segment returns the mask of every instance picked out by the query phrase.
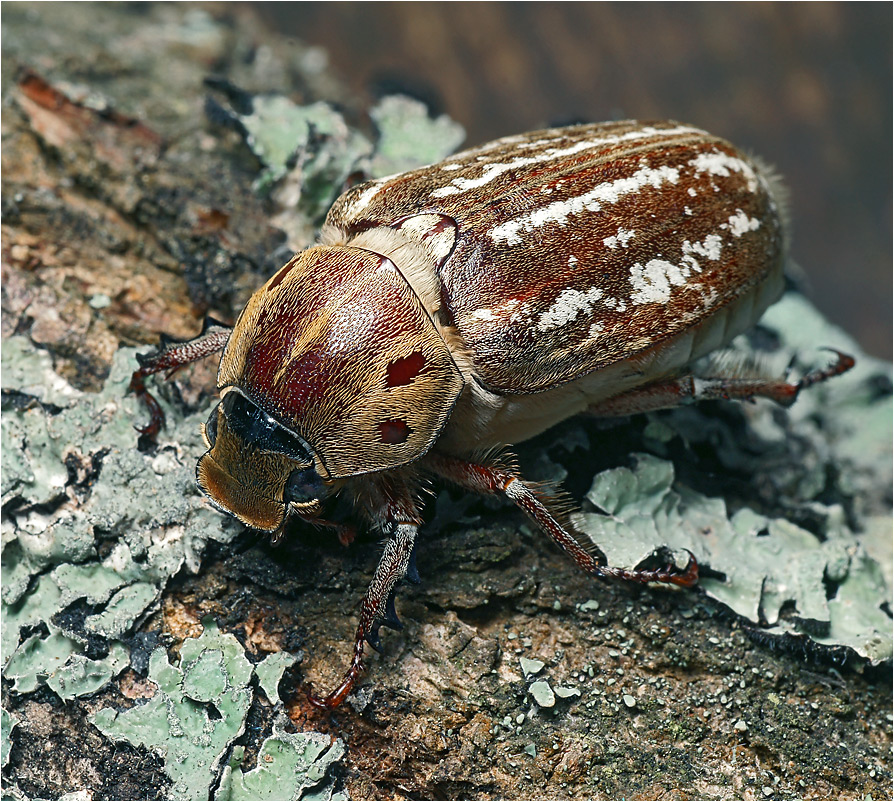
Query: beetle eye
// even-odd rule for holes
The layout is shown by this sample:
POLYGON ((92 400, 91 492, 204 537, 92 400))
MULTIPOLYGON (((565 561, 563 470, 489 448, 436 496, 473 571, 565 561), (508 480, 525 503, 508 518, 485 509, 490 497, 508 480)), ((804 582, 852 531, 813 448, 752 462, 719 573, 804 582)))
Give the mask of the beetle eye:
POLYGON ((283 492, 283 502, 305 503, 319 499, 324 495, 324 487, 320 476, 314 467, 291 471, 283 492))
POLYGON ((218 403, 213 408, 204 426, 204 435, 209 448, 213 448, 215 444, 217 436, 218 415, 218 411, 220 404, 218 403))

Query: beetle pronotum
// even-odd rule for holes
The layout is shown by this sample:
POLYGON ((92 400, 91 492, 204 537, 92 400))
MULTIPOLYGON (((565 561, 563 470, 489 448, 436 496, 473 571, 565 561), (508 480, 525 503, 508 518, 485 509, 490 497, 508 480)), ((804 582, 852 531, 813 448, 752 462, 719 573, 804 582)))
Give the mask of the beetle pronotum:
POLYGON ((145 376, 180 366, 223 349, 217 383, 220 400, 202 430, 208 449, 197 464, 197 484, 217 508, 278 539, 291 516, 324 525, 326 502, 338 493, 348 494, 371 525, 385 536, 384 551, 361 607, 351 664, 340 686, 315 704, 332 708, 344 700, 363 671, 364 641, 378 647, 380 625, 399 627, 393 599, 400 580, 418 581, 414 554, 420 518, 419 490, 430 477, 446 479, 472 491, 509 497, 586 571, 595 576, 690 586, 698 577, 693 557, 684 569, 626 570, 603 565, 593 547, 577 538, 539 490, 522 479, 505 449, 575 414, 616 415, 658 409, 697 399, 766 397, 788 406, 804 387, 846 371, 854 361, 841 353, 833 366, 808 374, 800 382, 721 376, 695 378, 687 367, 753 325, 782 292, 786 240, 776 182, 766 170, 726 142, 696 128, 672 122, 626 121, 546 130, 506 138, 459 153, 442 163, 361 184, 342 195, 330 210, 318 244, 296 255, 254 294, 232 328, 209 320, 200 336, 186 343, 164 342, 157 352, 141 359, 130 386, 149 405, 153 420, 143 433, 155 436, 163 422, 160 408, 144 386, 145 376))

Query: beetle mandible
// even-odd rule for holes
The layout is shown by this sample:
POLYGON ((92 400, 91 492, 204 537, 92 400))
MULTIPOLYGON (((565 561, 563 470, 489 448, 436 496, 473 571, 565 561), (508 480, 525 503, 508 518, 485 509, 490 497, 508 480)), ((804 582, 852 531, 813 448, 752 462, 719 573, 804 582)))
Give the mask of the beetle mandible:
POLYGON ((415 560, 421 488, 430 477, 445 479, 472 491, 509 497, 587 572, 595 576, 690 586, 698 580, 695 559, 682 569, 629 570, 605 566, 593 547, 579 539, 541 491, 524 481, 505 449, 575 414, 626 415, 701 399, 766 397, 788 406, 806 386, 846 371, 854 361, 839 352, 836 363, 792 383, 782 380, 692 376, 687 366, 752 326, 782 292, 786 244, 778 182, 767 170, 723 140, 692 126, 671 122, 624 121, 544 130, 497 140, 424 168, 358 185, 341 195, 329 212, 318 244, 296 255, 254 294, 232 328, 209 319, 201 335, 188 342, 164 341, 157 353, 142 358, 130 386, 149 406, 153 420, 142 432, 154 437, 163 423, 162 410, 145 388, 144 378, 222 350, 217 385, 220 398, 202 431, 208 449, 197 464, 197 485, 216 507, 278 540, 291 517, 326 525, 326 501, 344 493, 385 540, 381 559, 362 604, 350 667, 337 689, 313 703, 330 709, 343 701, 363 672, 364 642, 378 647, 380 626, 400 627, 393 600, 400 580, 418 581, 415 560))

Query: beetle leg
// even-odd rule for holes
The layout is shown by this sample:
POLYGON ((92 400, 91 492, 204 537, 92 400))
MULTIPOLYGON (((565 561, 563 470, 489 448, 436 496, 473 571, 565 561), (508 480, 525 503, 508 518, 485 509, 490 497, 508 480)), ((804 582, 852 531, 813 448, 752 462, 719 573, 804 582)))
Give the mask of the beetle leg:
POLYGON ((698 565, 690 551, 688 564, 682 571, 675 566, 669 565, 661 569, 640 571, 616 568, 601 564, 596 556, 579 542, 552 514, 538 492, 527 483, 513 470, 498 466, 476 463, 452 457, 430 453, 420 463, 438 475, 467 489, 483 494, 503 493, 516 504, 570 556, 584 571, 598 577, 615 578, 643 583, 654 582, 670 583, 686 587, 694 585, 698 576, 698 565))
POLYGON ((311 693, 309 700, 315 707, 333 709, 343 702, 365 670, 363 660, 364 644, 369 643, 376 651, 381 651, 379 630, 382 625, 398 630, 403 628, 395 610, 395 594, 398 583, 405 578, 412 582, 418 581, 418 572, 415 566, 416 537, 421 520, 410 487, 393 475, 379 478, 377 482, 365 481, 366 503, 374 523, 380 528, 390 533, 385 543, 383 552, 361 607, 359 624, 356 632, 351 663, 339 686, 323 699, 311 693))
POLYGON ((339 686, 323 699, 311 694, 309 698, 314 706, 327 709, 333 709, 342 703, 366 669, 363 662, 364 643, 369 643, 375 650, 380 651, 379 628, 384 625, 401 630, 402 625, 396 614, 394 599, 397 584, 407 573, 414 548, 417 530, 416 523, 399 523, 394 526, 393 535, 386 541, 385 548, 361 607, 359 624, 356 633, 351 664, 339 686))
POLYGON ((605 400, 591 406, 586 410, 590 414, 602 417, 622 416, 679 406, 688 402, 707 400, 752 400, 756 397, 768 398, 785 407, 791 406, 802 390, 850 370, 856 364, 853 357, 833 349, 829 349, 837 356, 836 361, 829 366, 811 371, 794 383, 781 379, 725 377, 702 378, 691 375, 687 375, 646 385, 605 400))
POLYGON ((417 548, 417 544, 414 543, 410 556, 409 562, 406 573, 406 580, 412 584, 421 584, 421 580, 416 563, 417 548))
POLYGON ((145 378, 158 372, 167 371, 169 377, 180 368, 223 349, 228 340, 232 328, 209 317, 205 318, 202 331, 196 338, 188 341, 176 341, 162 334, 160 347, 152 354, 137 354, 137 360, 141 366, 132 375, 128 390, 134 393, 148 408, 150 415, 150 423, 145 427, 136 427, 140 434, 153 439, 165 424, 164 412, 158 402, 145 387, 145 378))

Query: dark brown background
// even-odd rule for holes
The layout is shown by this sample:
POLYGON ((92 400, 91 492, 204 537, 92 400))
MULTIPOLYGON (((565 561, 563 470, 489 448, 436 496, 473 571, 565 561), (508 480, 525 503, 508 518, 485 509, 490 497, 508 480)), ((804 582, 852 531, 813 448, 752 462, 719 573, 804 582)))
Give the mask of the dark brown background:
POLYGON ((892 6, 887 3, 702 4, 503 3, 344 3, 262 3, 259 11, 275 29, 328 49, 332 68, 354 93, 370 97, 381 91, 412 90, 467 127, 467 145, 549 124, 619 118, 673 118, 700 125, 763 157, 782 173, 792 193, 793 255, 808 276, 810 294, 827 315, 857 337, 868 350, 882 357, 891 355, 891 46, 892 6))

